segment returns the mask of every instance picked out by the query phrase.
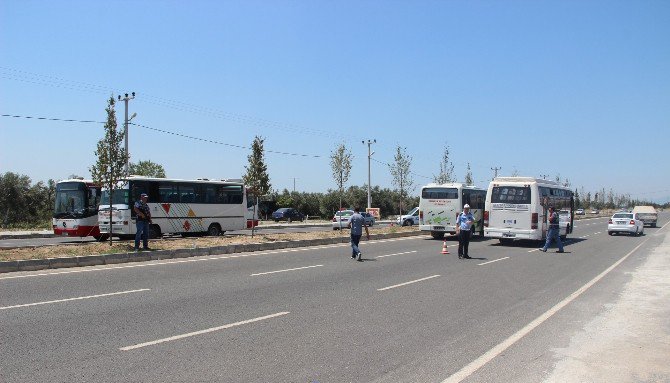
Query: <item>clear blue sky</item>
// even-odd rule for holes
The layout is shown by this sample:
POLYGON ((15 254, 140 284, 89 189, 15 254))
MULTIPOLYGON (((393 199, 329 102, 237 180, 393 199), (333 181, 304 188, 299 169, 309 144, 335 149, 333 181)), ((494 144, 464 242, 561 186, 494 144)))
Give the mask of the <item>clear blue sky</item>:
MULTIPOLYGON (((106 103, 110 95, 137 92, 128 109, 137 114, 130 132, 131 161, 148 160, 164 165, 169 178, 240 178, 255 135, 265 137, 266 159, 273 189, 318 192, 336 188, 328 158, 338 144, 344 142, 354 155, 349 186, 367 184, 367 146, 360 141, 373 139, 372 185, 393 188, 388 168, 398 144, 411 154, 415 193, 437 173, 444 148, 449 147, 457 178, 462 181, 469 161, 476 184, 486 186, 498 166, 500 175, 567 177, 574 188, 593 193, 601 189, 662 202, 670 200, 670 1, 87 1, 52 1, 0 0, 0 114, 65 119, 104 121, 106 103), (218 142, 194 140, 153 130, 162 130, 218 142)), ((0 174, 9 171, 28 175, 35 181, 64 178, 72 174, 89 177, 97 142, 103 135, 102 124, 0 117, 0 174)), ((123 121, 123 103, 117 107, 117 119, 123 121)))

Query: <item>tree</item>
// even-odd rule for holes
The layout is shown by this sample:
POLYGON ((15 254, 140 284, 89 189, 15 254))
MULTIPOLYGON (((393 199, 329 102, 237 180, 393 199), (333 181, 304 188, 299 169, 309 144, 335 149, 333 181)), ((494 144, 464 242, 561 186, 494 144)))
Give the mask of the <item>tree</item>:
MULTIPOLYGON (((248 157, 248 166, 245 165, 246 173, 243 177, 243 181, 252 196, 256 198, 256 204, 254 206, 258 205, 259 198, 269 193, 271 189, 271 185, 269 180, 269 176, 267 172, 267 166, 264 159, 264 139, 256 135, 252 144, 252 152, 248 157)), ((256 227, 252 225, 252 237, 256 227)), ((256 214, 254 210, 254 218, 256 214)))
POLYGON ((129 173, 135 175, 139 175, 148 177, 161 178, 166 178, 165 170, 162 165, 155 163, 151 161, 147 160, 148 161, 140 161, 137 163, 129 163, 129 173))
MULTIPOLYGON (((109 191, 109 212, 110 216, 109 225, 109 233, 112 234, 112 224, 111 215, 114 190, 120 188, 120 182, 124 176, 127 176, 124 169, 128 159, 128 154, 123 147, 124 135, 123 131, 118 131, 116 116, 114 107, 115 103, 113 96, 108 100, 108 105, 106 109, 107 116, 107 120, 104 126, 105 135, 98 143, 95 153, 97 160, 95 164, 89 168, 93 181, 109 191)), ((112 244, 112 236, 110 235, 110 247, 112 244)))
POLYGON ((406 148, 401 148, 399 145, 396 149, 396 153, 394 157, 394 164, 389 165, 391 174, 393 178, 393 184, 398 188, 399 194, 399 211, 402 216, 403 209, 403 202, 408 196, 409 191, 413 190, 413 180, 411 176, 410 170, 412 158, 409 155, 406 148))
POLYGON ((474 180, 472 175, 470 163, 468 161, 467 166, 465 180, 465 184, 468 185, 474 185, 474 180))
POLYGON ((342 210, 342 196, 344 185, 348 181, 352 167, 351 164, 352 155, 350 151, 346 149, 344 143, 341 143, 334 152, 331 153, 331 166, 333 177, 338 187, 339 193, 339 210, 342 210))
POLYGON ((445 147, 442 158, 439 165, 440 167, 439 174, 433 177, 435 183, 440 184, 454 182, 455 180, 453 163, 450 161, 449 156, 450 154, 448 145, 445 147))

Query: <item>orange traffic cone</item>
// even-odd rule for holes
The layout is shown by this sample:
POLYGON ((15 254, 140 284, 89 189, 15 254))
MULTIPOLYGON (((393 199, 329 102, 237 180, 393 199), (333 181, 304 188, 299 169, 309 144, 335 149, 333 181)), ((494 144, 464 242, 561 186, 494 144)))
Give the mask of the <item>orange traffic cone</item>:
POLYGON ((441 253, 442 254, 449 254, 449 252, 447 248, 446 239, 445 239, 443 243, 443 247, 441 253))

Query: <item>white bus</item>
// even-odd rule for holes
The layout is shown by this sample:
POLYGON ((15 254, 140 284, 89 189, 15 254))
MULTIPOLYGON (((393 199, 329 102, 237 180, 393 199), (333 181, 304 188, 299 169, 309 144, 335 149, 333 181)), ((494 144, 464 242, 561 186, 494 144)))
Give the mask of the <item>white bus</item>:
POLYGON ((456 234, 456 219, 466 203, 471 206, 471 212, 474 216, 476 221, 472 229, 473 234, 476 233, 483 235, 483 214, 486 197, 486 190, 473 186, 469 186, 462 183, 456 183, 438 184, 432 183, 422 187, 419 205, 419 226, 420 230, 430 232, 431 236, 436 239, 442 239, 445 233, 456 234))
POLYGON ((553 181, 529 177, 496 177, 489 185, 484 216, 484 237, 498 238, 501 243, 510 243, 515 239, 538 240, 546 239, 548 224, 547 208, 552 204, 560 217, 560 235, 562 239, 572 232, 574 220, 574 198, 572 190, 553 181))
POLYGON ((136 215, 133 208, 134 204, 142 193, 146 193, 152 217, 150 227, 150 237, 156 238, 166 234, 180 234, 184 235, 195 234, 217 236, 229 230, 241 230, 250 226, 248 221, 258 222, 248 208, 246 190, 243 183, 235 181, 220 181, 204 179, 190 180, 155 178, 132 176, 122 182, 122 188, 113 191, 111 208, 112 230, 109 234, 110 206, 109 190, 103 190, 99 208, 98 221, 101 233, 124 238, 133 238, 136 232, 136 215))
POLYGON ((98 206, 101 194, 101 187, 95 184, 90 180, 78 179, 69 179, 56 182, 55 200, 52 223, 54 234, 60 236, 68 236, 81 237, 92 236, 99 240, 102 238, 98 225, 98 206))

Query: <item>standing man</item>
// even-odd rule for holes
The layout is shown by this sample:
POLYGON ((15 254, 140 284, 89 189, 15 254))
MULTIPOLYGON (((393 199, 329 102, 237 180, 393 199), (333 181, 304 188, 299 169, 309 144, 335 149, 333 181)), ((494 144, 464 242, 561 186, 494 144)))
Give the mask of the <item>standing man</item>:
POLYGON ((558 247, 558 253, 563 253, 564 251, 563 245, 560 236, 559 214, 555 211, 553 206, 549 206, 548 210, 549 216, 548 220, 549 226, 547 233, 546 241, 544 247, 539 249, 541 251, 546 252, 550 245, 552 241, 556 240, 558 247))
POLYGON ((143 242, 143 250, 152 250, 148 247, 149 225, 151 222, 151 215, 149 207, 147 203, 148 195, 144 193, 142 193, 139 200, 135 202, 133 210, 136 214, 136 226, 135 247, 135 251, 139 252, 140 237, 143 242))
POLYGON ((363 227, 365 230, 368 241, 370 238, 369 231, 364 218, 360 213, 360 209, 361 208, 357 207, 354 209, 354 213, 351 217, 349 221, 349 226, 351 230, 350 234, 351 238, 352 255, 351 258, 358 261, 362 261, 362 255, 358 246, 362 235, 363 227))
POLYGON ((468 254, 468 249, 472 230, 472 226, 475 220, 475 219, 470 210, 469 204, 465 204, 463 208, 463 212, 459 214, 456 224, 457 226, 457 232, 459 244, 458 251, 458 255, 459 259, 463 258, 468 259, 472 259, 468 254))

